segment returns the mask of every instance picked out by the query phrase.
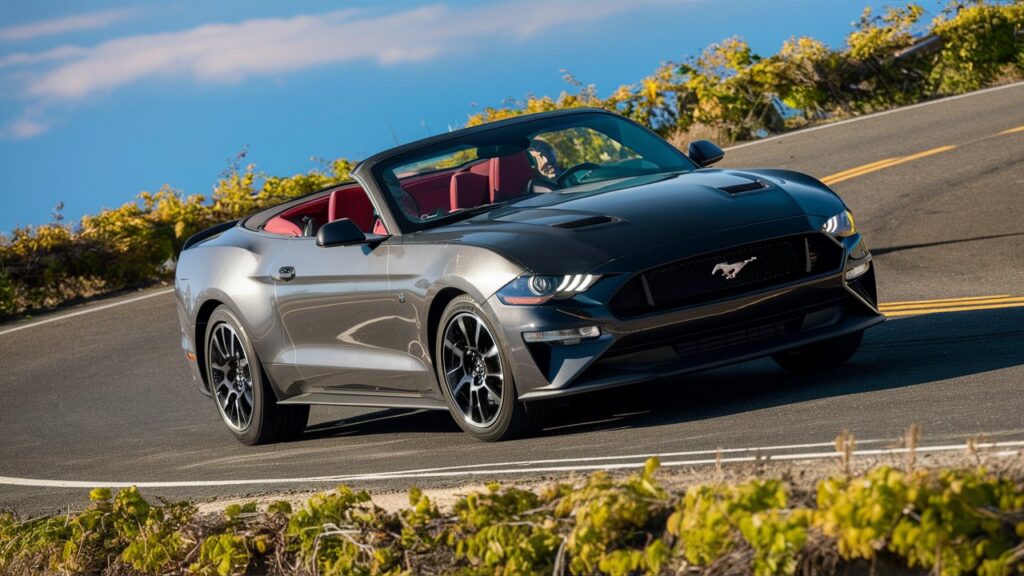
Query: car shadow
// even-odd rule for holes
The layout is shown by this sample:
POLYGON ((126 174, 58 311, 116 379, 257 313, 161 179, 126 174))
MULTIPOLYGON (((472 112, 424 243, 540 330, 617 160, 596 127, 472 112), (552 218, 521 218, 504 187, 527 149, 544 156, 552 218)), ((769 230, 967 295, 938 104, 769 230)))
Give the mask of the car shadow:
POLYGON ((400 432, 405 433, 428 433, 462 432, 447 411, 434 410, 382 409, 366 414, 321 422, 307 427, 303 435, 294 441, 300 441, 334 437, 344 437, 381 434, 400 432))
POLYGON ((612 428, 654 426, 706 419, 826 398, 895 389, 941 381, 1024 364, 1024 307, 922 315, 890 319, 887 323, 867 331, 861 349, 847 364, 835 370, 807 375, 790 374, 766 359, 714 370, 579 397, 571 403, 571 409, 558 411, 541 435, 555 435, 612 428))
MULTIPOLYGON (((538 438, 614 429, 659 426, 706 419, 826 398, 915 386, 1024 364, 1024 307, 993 310, 979 310, 895 318, 867 332, 861 348, 851 361, 839 369, 810 375, 791 375, 766 358, 709 371, 581 395, 556 406, 543 429, 533 436, 538 438)), ((388 409, 311 426, 300 440, 320 438, 398 433, 460 433, 460 429, 445 411, 388 409)))

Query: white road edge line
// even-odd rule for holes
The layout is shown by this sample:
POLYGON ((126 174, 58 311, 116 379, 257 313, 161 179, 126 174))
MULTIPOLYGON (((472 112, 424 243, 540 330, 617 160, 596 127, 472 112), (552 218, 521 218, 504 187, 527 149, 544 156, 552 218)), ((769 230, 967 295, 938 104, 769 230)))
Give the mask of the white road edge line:
MULTIPOLYGON (((122 488, 132 486, 143 488, 168 488, 234 486, 264 484, 289 484, 326 482, 333 483, 403 479, 470 477, 560 472, 577 472, 603 470, 635 469, 643 466, 646 456, 633 462, 560 466, 523 467, 479 470, 445 470, 417 473, 400 472, 295 478, 150 482, 122 482, 55 480, 9 477, 0 476, 0 485, 57 488, 92 488, 99 487, 122 488)), ((831 459, 839 459, 839 454, 834 451, 770 455, 733 456, 720 458, 722 463, 738 463, 760 461, 789 461, 831 459)), ((1019 448, 1024 447, 1024 441, 977 443, 975 449, 984 450, 999 449, 995 452, 987 452, 986 456, 1009 457, 1022 455, 1019 448), (1019 450, 1009 450, 1015 447, 1019 450)), ((681 467, 707 465, 717 462, 714 458, 688 460, 668 460, 661 463, 662 467, 681 467)), ((904 454, 908 452, 907 448, 856 450, 853 457, 860 457, 904 454)), ((947 444, 949 445, 921 446, 916 449, 916 453, 932 453, 965 450, 967 444, 947 444)))
POLYGON ((89 307, 73 312, 47 317, 40 320, 19 325, 0 331, 0 336, 41 325, 91 313, 115 307, 140 301, 173 292, 175 288, 167 288, 158 291, 102 305, 89 307))
POLYGON ((929 106, 969 97, 1016 87, 1024 86, 1024 81, 1009 84, 942 98, 902 107, 895 108, 831 123, 811 127, 739 144, 724 148, 724 152, 778 140, 789 137, 870 119, 896 113, 929 106))
MULTIPOLYGON (((773 452, 778 451, 828 447, 834 446, 835 442, 814 443, 742 448, 729 448, 660 453, 637 454, 617 456, 582 457, 551 459, 543 459, 522 461, 498 462, 406 470, 386 473, 390 475, 403 475, 459 470, 517 466, 529 471, 529 467, 544 464, 565 464, 577 462, 603 462, 617 460, 626 460, 647 459, 655 456, 660 459, 715 454, 719 452, 723 454, 773 452)), ((884 442, 890 442, 892 440, 870 439, 868 440, 857 440, 857 445, 876 444, 884 442)))

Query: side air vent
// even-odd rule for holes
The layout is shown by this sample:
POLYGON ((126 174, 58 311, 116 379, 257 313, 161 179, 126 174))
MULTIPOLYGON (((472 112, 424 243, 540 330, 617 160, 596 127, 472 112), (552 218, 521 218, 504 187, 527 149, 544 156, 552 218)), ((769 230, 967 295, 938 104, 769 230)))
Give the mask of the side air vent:
POLYGON ((552 226, 564 229, 577 229, 609 223, 616 221, 617 220, 609 216, 592 216, 555 224, 552 226))
POLYGON ((768 187, 768 184, 760 180, 756 180, 750 182, 739 184, 721 187, 719 189, 730 194, 735 194, 752 191, 763 189, 768 187))

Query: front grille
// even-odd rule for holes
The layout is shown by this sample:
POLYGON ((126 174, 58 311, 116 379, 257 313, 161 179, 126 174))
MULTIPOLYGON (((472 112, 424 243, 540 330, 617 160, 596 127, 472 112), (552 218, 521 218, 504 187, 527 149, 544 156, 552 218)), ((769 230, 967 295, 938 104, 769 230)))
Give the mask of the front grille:
POLYGON ((628 281, 613 298, 609 306, 619 318, 666 310, 728 297, 789 282, 838 268, 842 259, 842 249, 822 234, 809 234, 759 242, 702 255, 671 263, 640 273, 628 281))
POLYGON ((795 318, 787 321, 779 321, 732 330, 726 330, 716 333, 705 334, 700 337, 685 339, 676 342, 673 347, 676 353, 682 357, 710 354, 722 350, 745 347, 764 341, 781 337, 800 328, 801 319, 795 318))

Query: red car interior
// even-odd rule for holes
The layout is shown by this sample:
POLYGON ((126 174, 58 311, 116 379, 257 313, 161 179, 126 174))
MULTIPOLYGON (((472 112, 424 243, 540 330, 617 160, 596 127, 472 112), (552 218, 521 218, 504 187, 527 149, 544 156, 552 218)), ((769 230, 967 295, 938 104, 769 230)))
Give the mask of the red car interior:
MULTIPOLYGON (((417 217, 440 211, 442 213, 506 200, 525 194, 529 180, 535 176, 527 151, 481 161, 466 167, 401 179, 401 186, 406 194, 401 203, 404 210, 417 217)), ((313 234, 320 225, 342 218, 350 218, 363 232, 386 235, 387 231, 380 219, 376 217, 373 206, 366 192, 359 185, 350 185, 334 190, 331 194, 291 208, 267 221, 263 228, 266 232, 291 236, 302 236, 310 218, 314 219, 311 228, 313 234)))
POLYGON ((363 232, 370 232, 373 228, 375 219, 374 208, 365 191, 360 186, 341 188, 334 191, 329 198, 327 223, 346 217, 353 221, 363 232))
POLYGON ((461 172, 453 175, 450 180, 450 206, 452 210, 470 208, 487 203, 489 194, 489 177, 471 172, 461 172))
POLYGON ((512 155, 497 157, 490 160, 489 174, 490 182, 490 203, 498 202, 510 199, 525 193, 528 182, 534 177, 534 171, 528 159, 527 152, 523 151, 512 155))
POLYGON ((306 218, 312 218, 314 222, 311 229, 314 234, 320 225, 343 218, 350 218, 363 232, 386 235, 387 231, 380 219, 376 217, 372 203, 363 189, 356 184, 334 190, 330 195, 318 198, 291 208, 267 221, 262 230, 267 232, 295 237, 303 236, 306 218))

